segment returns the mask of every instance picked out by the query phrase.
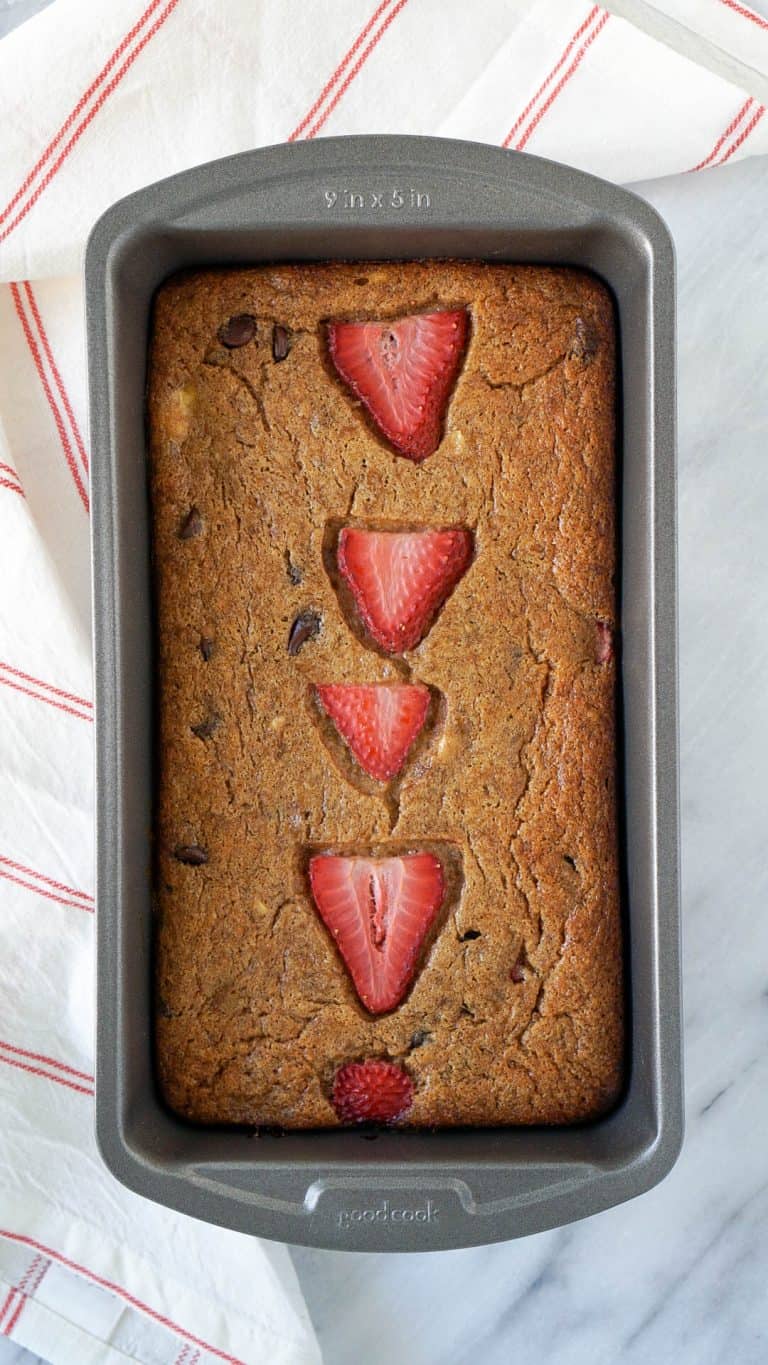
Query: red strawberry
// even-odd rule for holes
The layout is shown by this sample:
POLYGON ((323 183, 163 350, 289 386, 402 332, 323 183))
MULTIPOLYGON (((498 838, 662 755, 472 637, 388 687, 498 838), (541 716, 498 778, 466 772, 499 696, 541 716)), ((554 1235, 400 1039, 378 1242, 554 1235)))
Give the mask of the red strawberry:
POLYGON ((429 689, 422 684, 330 684, 317 686, 316 692, 324 709, 366 773, 380 782, 387 782, 402 769, 409 749, 424 725, 430 700, 429 689))
POLYGON ((321 854, 310 859, 309 872, 313 897, 321 918, 332 935, 347 966, 360 1000, 371 1013, 378 1014, 391 1010, 400 1003, 414 975, 418 955, 426 935, 442 905, 445 887, 441 863, 432 853, 423 852, 383 858, 321 854))
POLYGON ((411 1078, 403 1068, 389 1061, 371 1059, 361 1062, 352 1062, 340 1067, 334 1078, 332 1102, 340 1119, 346 1123, 356 1123, 369 1121, 390 1123, 402 1118, 412 1105, 414 1087, 411 1078))
POLYGON ((373 531, 347 527, 340 532, 337 555, 340 572, 351 590, 359 613, 371 636, 386 653, 395 654, 414 648, 427 633, 435 616, 465 572, 471 560, 473 545, 472 533, 466 530, 373 531))
POLYGON ((340 376, 365 406, 373 421, 398 452, 417 462, 433 454, 440 444, 444 411, 462 359, 468 332, 468 316, 465 309, 413 315, 390 321, 333 322, 328 325, 329 353, 340 376))

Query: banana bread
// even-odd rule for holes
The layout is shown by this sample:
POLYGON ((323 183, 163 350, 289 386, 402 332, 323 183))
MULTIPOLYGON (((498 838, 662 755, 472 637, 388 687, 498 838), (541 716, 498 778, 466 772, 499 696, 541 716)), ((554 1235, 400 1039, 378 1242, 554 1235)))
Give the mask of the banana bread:
POLYGON ((561 1124, 598 1116, 616 1101, 622 1078, 622 975, 616 811, 614 319, 610 295, 586 272, 559 268, 433 261, 275 266, 185 273, 169 280, 156 295, 149 372, 149 448, 156 616, 157 756, 155 811, 156 1047, 161 1090, 174 1111, 196 1122, 311 1128, 387 1116, 405 1126, 561 1124), (345 364, 335 320, 349 321, 437 318, 450 354, 412 445, 377 417, 377 389, 365 389, 369 351, 345 364), (381 565, 412 568, 414 545, 447 568, 400 646, 378 601, 381 565), (390 951, 387 915, 406 887, 423 912, 387 977, 365 987, 360 943, 339 921, 370 897, 364 952, 390 951), (355 1087, 369 1059, 371 1086, 394 1085, 398 1109, 355 1107, 355 1087), (384 726, 397 740, 390 760, 372 752, 384 726))

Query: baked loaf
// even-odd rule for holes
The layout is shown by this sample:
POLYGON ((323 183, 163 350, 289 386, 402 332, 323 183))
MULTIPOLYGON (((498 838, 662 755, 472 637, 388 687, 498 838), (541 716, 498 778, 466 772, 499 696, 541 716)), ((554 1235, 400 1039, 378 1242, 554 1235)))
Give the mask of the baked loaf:
POLYGON ((338 1068, 369 1058, 397 1063, 413 1084, 404 1126, 567 1123, 600 1115, 617 1100, 622 1074, 622 987, 616 815, 614 325, 610 296, 594 278, 576 270, 433 262, 283 266, 200 272, 173 277, 156 295, 149 373, 150 458, 157 630, 158 723, 155 820, 156 1044, 161 1089, 173 1110, 197 1122, 313 1128, 343 1123, 331 1099, 338 1068), (387 1013, 368 1012, 311 897, 309 860, 325 850, 384 857, 427 850, 441 863, 446 895, 404 1000, 387 1013), (421 464, 397 455, 335 372, 328 355, 328 319, 387 318, 462 307, 470 313, 469 339, 436 452, 421 464), (410 528, 423 525, 471 530, 474 557, 421 643, 398 658, 371 646, 339 583, 335 555, 343 527, 410 528), (394 781, 376 782, 357 764, 316 703, 315 685, 407 681, 427 685, 432 698, 429 717, 394 781))

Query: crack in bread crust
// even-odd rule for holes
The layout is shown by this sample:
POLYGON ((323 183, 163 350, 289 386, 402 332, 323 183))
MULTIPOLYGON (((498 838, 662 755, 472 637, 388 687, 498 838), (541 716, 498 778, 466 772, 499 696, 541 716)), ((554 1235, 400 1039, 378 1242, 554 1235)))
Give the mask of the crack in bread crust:
POLYGON ((362 288, 359 265, 280 266, 184 274, 167 282, 155 299, 149 404, 159 687, 154 886, 157 926, 155 1029, 160 1080, 171 1107, 195 1121, 315 1128, 339 1123, 327 1096, 336 1065, 366 1055, 405 1061, 416 1086, 408 1121, 416 1125, 568 1123, 600 1114, 614 1102, 622 1079, 622 991, 616 819, 615 662, 612 649, 596 652, 596 629, 615 630, 614 319, 609 295, 591 276, 572 270, 433 262, 366 265, 362 288), (304 850, 310 846, 377 847, 394 839, 404 849, 439 843, 455 848, 463 877, 407 999, 390 1015, 374 1018, 362 1007, 308 893, 304 850), (393 454, 328 369, 323 326, 330 316, 384 316, 465 304, 472 312, 471 336, 438 451, 420 467, 393 454), (464 525, 474 530, 476 557, 425 639, 405 660, 384 659, 350 631, 324 561, 326 527, 346 521, 464 525), (391 682, 412 674, 442 699, 439 724, 399 777, 394 801, 375 798, 332 760, 305 699, 314 681, 391 682), (229 351, 218 342, 219 327, 243 312, 257 319, 254 339, 229 351), (286 649, 293 622, 310 612, 319 624, 292 656, 286 649), (206 849, 206 863, 187 866, 172 855, 181 845, 206 849), (278 363, 272 354, 273 327, 287 328, 292 345, 278 363), (193 507, 202 523, 193 536, 178 536, 193 507))

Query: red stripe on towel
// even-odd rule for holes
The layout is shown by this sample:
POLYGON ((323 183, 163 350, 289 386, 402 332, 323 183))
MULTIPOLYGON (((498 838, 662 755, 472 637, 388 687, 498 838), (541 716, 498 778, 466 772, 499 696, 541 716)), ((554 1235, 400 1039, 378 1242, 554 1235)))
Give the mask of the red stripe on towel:
POLYGON ((5 676, 0 671, 0 683, 12 689, 35 699, 46 703, 77 718, 91 722, 94 717, 77 710, 71 706, 52 697, 49 697, 5 676))
POLYGON ((24 880, 9 873, 4 868, 0 867, 0 877, 62 905, 80 909, 89 913, 94 913, 94 907, 81 902, 67 899, 24 880))
POLYGON ((574 59, 543 104, 538 110, 526 129, 514 145, 516 151, 522 150, 541 121, 578 69, 589 48, 599 35, 609 20, 610 16, 609 12, 602 12, 602 16, 597 24, 587 35, 577 51, 574 59))
POLYGON ((736 0, 719 0, 722 4, 742 17, 752 22, 762 29, 768 30, 768 20, 740 3, 736 0))
POLYGON ((20 292, 17 283, 12 283, 10 287, 17 315, 21 324, 27 344, 58 432, 64 456, 86 511, 89 511, 89 500, 63 419, 51 389, 36 340, 24 308, 20 292))
POLYGON ((46 1055, 36 1053, 9 1043, 0 1039, 0 1049, 4 1050, 31 1060, 40 1062, 58 1069, 87 1082, 92 1085, 95 1079, 90 1073, 86 1073, 46 1055))
POLYGON ((557 62, 520 115, 501 144, 502 148, 508 148, 519 129, 533 109, 539 99, 566 61, 578 41, 595 20, 600 11, 599 6, 595 5, 590 11, 586 19, 573 35, 557 62))
POLYGON ((0 855, 0 863, 12 868, 17 871, 43 882, 47 885, 89 903, 87 909, 93 904, 93 896, 80 890, 61 883, 52 878, 3 855, 0 855))
MULTIPOLYGON (((4 240, 25 217, 54 178, 72 150, 93 119, 119 84, 125 74, 144 48, 159 30, 177 5, 179 0, 170 0, 166 7, 128 55, 111 80, 104 86, 95 102, 75 129, 62 151, 16 215, 0 234, 0 241, 4 240)), ((119 47, 110 59, 111 64, 118 58, 119 47)), ((60 140, 63 128, 55 140, 60 140)), ((124 52, 126 39, 121 46, 124 52)), ((142 27, 140 19, 136 28, 142 27)), ((75 116, 73 111, 69 126, 75 116)), ((143 17, 148 17, 148 10, 143 17)))
POLYGON ((80 429, 74 414, 68 394, 55 361, 46 332, 30 282, 26 281, 23 286, 28 300, 42 346, 67 416, 72 433, 86 473, 89 473, 89 463, 80 429))
POLYGON ((70 701, 85 708, 92 709, 93 705, 91 701, 50 684, 0 660, 0 672, 5 672, 70 701))
POLYGON ((395 0, 382 0, 337 67, 308 112, 302 120, 288 137, 287 141, 292 142, 298 139, 317 113, 350 62, 379 18, 395 0))
POLYGON ((12 1286, 8 1292, 5 1300, 0 1308, 0 1323, 2 1321, 17 1292, 16 1286, 12 1286))
POLYGON ((314 138, 331 115, 381 39, 394 20, 406 5, 409 0, 398 0, 398 2, 388 15, 386 19, 362 53, 335 94, 329 105, 306 134, 307 141, 314 138))
POLYGON ((331 100, 322 108, 325 101, 334 89, 350 61, 393 0, 383 0, 372 15, 333 73, 320 95, 304 118, 289 136, 288 141, 295 141, 308 126, 305 136, 307 140, 314 138, 329 118, 391 24, 409 0, 397 0, 342 82, 335 91, 331 100))
POLYGON ((65 121, 43 151, 41 155, 4 209, 0 213, 0 223, 4 222, 29 187, 84 108, 90 98, 106 78, 112 68, 162 0, 153 0, 134 26, 125 36, 94 80, 82 95, 65 121))
POLYGON ((744 142, 754 129, 763 117, 766 111, 766 107, 760 104, 747 125, 725 153, 721 157, 717 164, 721 165, 725 164, 744 142))
POLYGON ((690 170, 697 171, 705 168, 714 162, 725 143, 738 127, 754 103, 754 99, 750 96, 741 107, 731 122, 718 139, 708 156, 690 170))
POLYGON ((4 1334, 10 1337, 29 1299, 34 1296, 52 1262, 38 1255, 28 1270, 28 1277, 36 1265, 37 1269, 34 1279, 31 1283, 26 1280, 20 1286, 21 1297, 15 1309, 4 1330, 4 1334))
POLYGON ((69 1269, 85 1276, 93 1282, 120 1296, 123 1300, 147 1315, 155 1321, 177 1333, 180 1337, 230 1365, 247 1365, 244 1361, 224 1352, 189 1332, 167 1317, 140 1300, 122 1286, 99 1275, 87 1267, 72 1260, 56 1250, 30 1237, 0 1227, 0 1235, 14 1242, 31 1247, 69 1269))
POLYGON ((94 1092, 92 1087, 87 1087, 39 1067, 32 1066, 4 1053, 0 1044, 0 1062, 30 1074, 36 1075, 52 1081, 69 1089, 92 1097, 94 1092))

